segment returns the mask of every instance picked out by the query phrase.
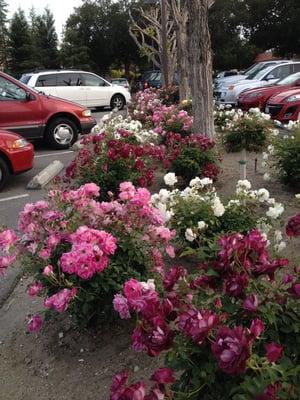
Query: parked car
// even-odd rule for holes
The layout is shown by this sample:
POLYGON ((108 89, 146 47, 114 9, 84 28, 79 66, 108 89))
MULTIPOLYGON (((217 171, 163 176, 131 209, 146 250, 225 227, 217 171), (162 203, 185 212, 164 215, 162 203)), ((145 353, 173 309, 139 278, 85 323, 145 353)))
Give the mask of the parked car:
POLYGON ((218 73, 216 79, 220 79, 228 77, 230 77, 238 75, 238 70, 228 70, 226 71, 222 71, 218 73))
POLYGON ((162 86, 162 75, 161 71, 157 70, 153 70, 149 71, 145 71, 142 75, 140 79, 140 83, 139 86, 140 90, 144 90, 150 88, 150 87, 157 88, 161 88, 162 86))
POLYGON ((272 118, 279 121, 283 123, 287 123, 290 121, 295 121, 300 120, 300 88, 293 88, 291 89, 274 95, 274 96, 270 97, 266 105, 265 112, 270 114, 272 118))
POLYGON ((290 62, 268 67, 262 70, 255 75, 255 80, 252 75, 248 75, 247 79, 240 81, 235 84, 224 85, 216 91, 214 92, 214 96, 217 103, 225 104, 229 104, 233 106, 237 105, 237 100, 240 94, 244 91, 248 89, 257 88, 262 87, 268 85, 272 85, 278 81, 292 74, 300 71, 300 62, 290 62))
POLYGON ((84 134, 90 133, 92 127, 96 125, 96 120, 91 115, 91 111, 77 104, 51 96, 46 95, 33 89, 4 73, 0 71, 0 129, 8 130, 19 134, 28 139, 44 138, 53 148, 62 149, 69 147, 72 143, 76 141, 79 133, 84 134))
POLYGON ((118 85, 114 85, 97 75, 89 72, 81 71, 59 70, 57 71, 47 71, 23 74, 20 81, 26 84, 30 87, 42 91, 46 94, 56 96, 80 104, 85 107, 94 108, 107 106, 121 110, 131 100, 131 96, 129 92, 125 87, 118 85))
POLYGON ((261 71, 271 66, 272 66, 284 63, 291 62, 291 60, 272 60, 270 61, 260 62, 253 65, 246 70, 244 72, 234 76, 225 77, 221 78, 218 78, 214 80, 214 89, 217 90, 221 87, 224 86, 236 83, 243 80, 248 79, 255 79, 256 75, 261 71))
POLYGON ((240 107, 243 111, 247 111, 251 108, 259 107, 263 112, 265 110, 266 104, 269 98, 274 95, 286 91, 290 88, 296 87, 300 87, 300 71, 279 81, 275 84, 257 89, 251 89, 244 91, 239 95, 237 105, 239 109, 240 107))
POLYGON ((33 166, 34 152, 33 145, 28 142, 23 138, 16 134, 0 129, 0 190, 5 186, 11 175, 19 174, 26 171, 30 170, 33 166))
POLYGON ((111 79, 111 84, 113 85, 117 85, 125 87, 128 90, 130 90, 130 85, 127 79, 125 78, 113 78, 115 79, 111 79))

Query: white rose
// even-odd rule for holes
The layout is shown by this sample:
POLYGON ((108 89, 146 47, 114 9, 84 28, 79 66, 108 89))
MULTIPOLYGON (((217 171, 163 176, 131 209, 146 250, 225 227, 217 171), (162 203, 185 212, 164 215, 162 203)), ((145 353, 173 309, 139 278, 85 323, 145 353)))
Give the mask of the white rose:
POLYGON ((178 181, 176 176, 175 173, 169 172, 171 173, 166 174, 164 177, 164 181, 166 185, 170 186, 174 186, 177 182, 178 181))
POLYGON ((277 243, 281 241, 282 241, 283 235, 282 237, 282 232, 280 230, 276 230, 274 233, 274 238, 277 243))
POLYGON ((267 216, 271 218, 276 219, 284 212, 284 208, 281 203, 274 203, 276 204, 272 207, 269 207, 269 209, 266 214, 267 216))
POLYGON ((270 196, 269 191, 263 188, 262 188, 258 190, 257 195, 260 202, 264 202, 268 200, 270 196))
POLYGON ((170 196, 170 192, 166 189, 161 189, 159 192, 159 198, 162 203, 166 203, 168 200, 170 196))
POLYGON ((206 177, 206 178, 201 179, 200 182, 202 186, 211 185, 213 183, 212 179, 206 177))
POLYGON ((198 225, 198 229, 201 230, 205 229, 207 226, 207 224, 203 221, 199 221, 197 227, 198 225))
POLYGON ((225 211, 225 209, 223 205, 218 197, 213 198, 212 209, 213 211, 215 216, 219 217, 223 215, 225 211))
POLYGON ((268 156, 269 158, 268 153, 264 152, 263 152, 262 154, 262 158, 264 161, 268 160, 268 156))
POLYGON ((199 177, 195 177, 197 178, 192 179, 189 184, 191 188, 192 187, 200 187, 201 185, 201 181, 199 177))
POLYGON ((286 243, 283 241, 281 242, 278 244, 277 244, 274 246, 275 250, 275 251, 280 252, 286 248, 286 243))
POLYGON ((271 179, 270 174, 269 173, 265 173, 263 176, 263 179, 266 181, 270 181, 271 179))
POLYGON ((250 181, 249 181, 245 179, 246 180, 239 180, 237 184, 237 187, 244 188, 249 190, 251 189, 251 185, 250 181))
POLYGON ((185 232, 185 237, 188 241, 193 242, 196 238, 197 237, 192 230, 193 229, 187 228, 185 232))

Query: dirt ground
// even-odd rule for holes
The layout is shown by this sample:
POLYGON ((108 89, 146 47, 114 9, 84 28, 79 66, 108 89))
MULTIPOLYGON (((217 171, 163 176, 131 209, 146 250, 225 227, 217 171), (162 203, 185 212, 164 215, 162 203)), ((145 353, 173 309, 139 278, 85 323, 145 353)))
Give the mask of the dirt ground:
MULTIPOLYGON (((160 365, 161 359, 151 359, 145 355, 133 352, 130 348, 130 332, 132 327, 121 323, 117 326, 109 327, 103 327, 97 332, 80 332, 74 328, 66 318, 59 318, 56 322, 52 321, 47 322, 42 332, 36 335, 27 333, 25 323, 26 315, 36 312, 42 308, 40 300, 31 300, 25 293, 28 282, 26 276, 20 282, 0 311, 0 400, 107 400, 109 396, 109 389, 114 373, 126 368, 134 371, 134 380, 149 376, 154 369, 160 365)), ((255 155, 250 155, 248 165, 248 178, 252 183, 254 188, 265 187, 270 191, 271 195, 286 206, 285 218, 297 212, 291 203, 295 194, 289 191, 277 182, 263 182, 263 171, 254 172, 254 163, 255 155)), ((224 157, 222 174, 217 185, 219 192, 226 196, 232 192, 239 177, 238 164, 239 154, 231 154, 224 157)), ((296 243, 289 243, 286 254, 293 258, 296 258, 296 243)))

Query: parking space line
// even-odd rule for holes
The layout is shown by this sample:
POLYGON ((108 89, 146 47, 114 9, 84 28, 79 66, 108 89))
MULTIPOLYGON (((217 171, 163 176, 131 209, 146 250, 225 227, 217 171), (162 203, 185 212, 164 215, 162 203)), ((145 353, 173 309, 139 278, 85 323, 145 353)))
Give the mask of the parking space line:
POLYGON ((29 194, 22 194, 24 195, 20 195, 9 197, 4 198, 0 199, 0 203, 1 202, 7 201, 14 200, 22 198, 29 197, 29 194))
POLYGON ((71 151, 66 151, 53 153, 49 153, 45 154, 35 155, 35 158, 39 158, 53 156, 61 155, 65 154, 74 153, 74 151, 70 150, 71 151))

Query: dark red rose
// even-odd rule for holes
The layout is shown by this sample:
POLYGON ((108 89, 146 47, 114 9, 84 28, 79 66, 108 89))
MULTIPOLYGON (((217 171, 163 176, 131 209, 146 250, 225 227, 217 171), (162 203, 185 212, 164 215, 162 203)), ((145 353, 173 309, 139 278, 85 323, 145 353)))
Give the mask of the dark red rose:
POLYGON ((266 352, 266 356, 270 362, 275 362, 282 357, 283 353, 283 347, 273 342, 266 345, 265 346, 266 352))
POLYGON ((243 309, 247 311, 254 312, 257 310, 259 304, 258 297, 254 294, 247 296, 242 305, 243 309))
POLYGON ((248 280, 248 275, 245 273, 235 273, 237 274, 233 274, 226 279, 225 282, 225 292, 230 296, 237 298, 241 297, 241 296, 244 292, 248 284, 249 278, 248 280))
POLYGON ((151 380, 152 380, 160 384, 167 384, 174 383, 176 380, 174 376, 174 372, 172 369, 168 368, 163 368, 156 370, 152 376, 151 375, 151 380))
POLYGON ((172 267, 168 272, 163 281, 163 285, 166 291, 172 291, 180 278, 184 277, 187 273, 186 269, 185 269, 181 267, 172 267))
POLYGON ((296 283, 294 284, 293 284, 289 290, 290 293, 296 297, 300 299, 300 283, 296 283))
POLYGON ((236 327, 232 329, 227 327, 221 327, 218 332, 215 342, 211 346, 213 352, 218 362, 219 367, 227 374, 239 374, 243 373, 246 369, 246 364, 248 359, 250 355, 250 342, 243 327, 236 327))
POLYGON ((250 331, 251 335, 255 338, 258 338, 262 333, 264 331, 265 327, 264 323, 260 319, 257 319, 253 320, 250 327, 250 331))
POLYGON ((189 337, 196 343, 201 344, 206 338, 210 332, 218 323, 218 316, 209 310, 198 310, 192 307, 188 312, 182 313, 179 317, 179 328, 183 333, 185 335, 189 337))
POLYGON ((290 237, 296 237, 300 236, 300 214, 298 214, 289 219, 289 220, 286 227, 286 234, 290 237))

